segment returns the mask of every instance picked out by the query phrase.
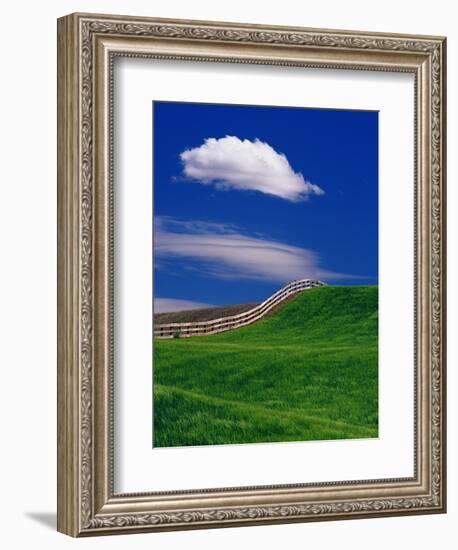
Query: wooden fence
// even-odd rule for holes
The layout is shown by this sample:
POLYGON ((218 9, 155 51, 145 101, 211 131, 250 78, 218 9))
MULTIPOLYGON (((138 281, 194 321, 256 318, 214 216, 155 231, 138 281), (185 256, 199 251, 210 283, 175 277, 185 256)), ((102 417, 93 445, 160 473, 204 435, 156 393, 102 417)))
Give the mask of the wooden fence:
POLYGON ((276 306, 294 294, 313 288, 327 284, 322 281, 310 279, 301 279, 290 283, 276 292, 263 302, 250 310, 236 315, 229 316, 207 321, 200 321, 185 323, 179 323, 159 324, 154 327, 154 337, 163 339, 168 338, 177 338, 208 335, 231 330, 251 324, 260 319, 276 306))

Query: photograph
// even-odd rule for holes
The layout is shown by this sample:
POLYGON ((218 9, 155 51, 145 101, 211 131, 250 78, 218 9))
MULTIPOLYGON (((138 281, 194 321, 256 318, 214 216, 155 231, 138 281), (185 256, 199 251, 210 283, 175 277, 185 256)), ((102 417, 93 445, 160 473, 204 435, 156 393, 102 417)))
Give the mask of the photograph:
POLYGON ((378 303, 378 225, 379 111, 281 106, 152 101, 153 166, 153 298, 153 411, 152 448, 213 445, 274 443, 377 438, 379 434, 378 303))

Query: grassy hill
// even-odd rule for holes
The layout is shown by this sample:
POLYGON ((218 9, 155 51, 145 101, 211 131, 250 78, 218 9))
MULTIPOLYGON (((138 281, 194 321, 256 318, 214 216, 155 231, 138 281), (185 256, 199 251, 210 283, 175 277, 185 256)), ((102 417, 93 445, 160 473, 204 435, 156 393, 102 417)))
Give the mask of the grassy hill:
POLYGON ((306 291, 298 295, 268 317, 252 325, 221 334, 189 338, 154 341, 154 447, 197 445, 378 437, 378 286, 325 286, 306 291))

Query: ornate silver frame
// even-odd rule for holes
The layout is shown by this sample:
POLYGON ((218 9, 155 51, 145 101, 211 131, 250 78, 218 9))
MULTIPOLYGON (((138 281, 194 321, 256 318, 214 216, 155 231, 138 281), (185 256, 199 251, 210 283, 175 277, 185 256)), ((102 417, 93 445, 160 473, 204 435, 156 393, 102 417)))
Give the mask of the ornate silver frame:
POLYGON ((73 14, 58 20, 58 470, 58 531, 75 536, 307 521, 444 512, 446 499, 445 461, 445 37, 410 36, 255 25, 84 14, 73 14), (406 71, 415 74, 416 86, 416 186, 415 211, 416 291, 415 474, 412 478, 272 486, 119 495, 113 493, 112 420, 112 256, 111 165, 112 61, 115 56, 286 65, 383 71, 406 71))

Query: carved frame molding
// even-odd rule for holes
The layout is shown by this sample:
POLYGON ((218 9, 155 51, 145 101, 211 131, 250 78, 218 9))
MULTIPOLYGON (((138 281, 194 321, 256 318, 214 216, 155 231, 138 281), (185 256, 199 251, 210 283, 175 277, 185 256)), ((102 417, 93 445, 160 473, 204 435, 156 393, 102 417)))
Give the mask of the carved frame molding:
POLYGON ((59 316, 58 379, 58 530, 73 536, 146 531, 394 515, 445 512, 445 38, 423 37, 194 21, 74 14, 58 20, 58 107, 59 123, 58 180, 59 316), (112 67, 115 56, 269 64, 383 71, 407 71, 416 74, 416 215, 415 219, 416 281, 416 411, 415 477, 407 479, 324 483, 128 495, 113 495, 112 422, 112 282, 113 274, 112 251, 112 67))

